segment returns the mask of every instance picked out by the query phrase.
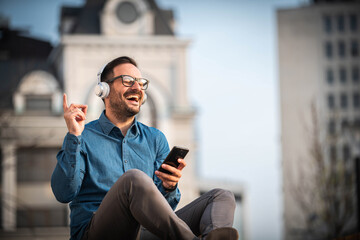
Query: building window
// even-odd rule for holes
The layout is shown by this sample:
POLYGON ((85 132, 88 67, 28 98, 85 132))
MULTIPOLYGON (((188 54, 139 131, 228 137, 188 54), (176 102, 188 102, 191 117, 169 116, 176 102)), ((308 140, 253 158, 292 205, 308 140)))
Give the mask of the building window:
POLYGON ((19 148, 17 151, 17 179, 18 183, 41 182, 45 182, 50 181, 52 172, 55 167, 56 163, 56 155, 59 150, 58 148, 34 148, 28 147, 30 148, 19 148))
POLYGON ((345 20, 344 15, 338 15, 337 18, 337 27, 339 32, 344 32, 345 28, 345 20))
POLYGON ((21 80, 13 96, 13 101, 15 113, 18 115, 24 114, 37 115, 45 115, 60 114, 62 111, 61 103, 62 95, 59 83, 53 75, 47 72, 38 70, 27 73, 21 80))
POLYGON ((360 118, 355 118, 353 123, 353 127, 356 129, 359 129, 360 127, 360 118))
POLYGON ((329 155, 330 153, 330 158, 331 164, 335 164, 336 162, 336 156, 337 158, 336 154, 337 155, 336 151, 336 147, 333 145, 331 146, 330 147, 330 151, 329 155))
POLYGON ((350 159, 351 155, 350 149, 348 145, 346 144, 344 144, 343 147, 343 160, 346 162, 350 159))
POLYGON ((342 109, 347 109, 348 105, 348 99, 346 93, 342 93, 340 96, 340 105, 342 109))
POLYGON ((333 94, 328 94, 327 103, 328 101, 328 108, 330 109, 334 109, 335 107, 335 99, 333 94))
POLYGON ((356 108, 360 108, 360 94, 357 92, 356 91, 353 95, 353 107, 356 108))
POLYGON ((16 215, 16 226, 19 228, 54 227, 64 227, 68 225, 68 213, 67 206, 59 203, 54 203, 55 199, 51 192, 50 183, 51 175, 56 164, 56 155, 59 149, 54 147, 48 148, 44 147, 40 148, 36 147, 23 147, 17 149, 17 163, 16 168, 17 174, 17 197, 22 200, 17 204, 16 215), (42 202, 52 203, 50 204, 41 205, 35 203, 37 198, 41 198, 42 202), (32 195, 28 195, 31 191, 35 191, 32 195))
MULTIPOLYGON (((350 186, 352 184, 353 184, 353 172, 352 168, 349 172, 349 170, 345 171, 345 176, 344 174, 345 180, 345 185, 350 186)), ((351 162, 350 160, 349 162, 351 162)))
POLYGON ((25 108, 27 112, 30 111, 34 111, 47 112, 51 113, 52 109, 52 103, 51 96, 35 95, 29 95, 25 96, 25 98, 26 103, 25 104, 26 107, 25 108))
POLYGON ((323 17, 323 23, 324 31, 327 33, 331 33, 332 31, 332 26, 331 17, 327 15, 323 17))
POLYGON ((359 55, 359 51, 358 42, 356 40, 352 40, 351 45, 351 56, 354 57, 358 57, 359 55))
POLYGON ((347 77, 346 69, 343 67, 342 66, 339 70, 339 78, 341 83, 344 84, 346 83, 347 77))
POLYGON ((332 69, 328 69, 326 72, 326 80, 328 84, 333 84, 334 82, 334 76, 333 71, 332 69))
POLYGON ((331 59, 333 55, 332 45, 331 42, 326 42, 325 45, 325 56, 329 59, 331 59))
POLYGON ((336 125, 334 120, 332 118, 328 123, 328 134, 331 136, 335 135, 336 131, 336 125))
POLYGON ((359 72, 359 68, 356 66, 355 65, 352 69, 352 81, 355 83, 359 83, 359 74, 360 76, 359 72))
POLYGON ((338 44, 338 51, 339 57, 344 58, 346 54, 345 44, 344 41, 339 41, 338 44))
POLYGON ((352 32, 356 32, 358 29, 358 22, 357 15, 355 14, 351 14, 349 17, 350 29, 352 32))
POLYGON ((348 130, 349 126, 349 123, 347 119, 346 118, 342 120, 341 125, 341 129, 343 132, 347 130, 348 130))
POLYGON ((17 228, 23 228, 46 227, 58 227, 67 226, 67 222, 68 214, 66 207, 63 206, 59 208, 35 208, 17 209, 17 228))

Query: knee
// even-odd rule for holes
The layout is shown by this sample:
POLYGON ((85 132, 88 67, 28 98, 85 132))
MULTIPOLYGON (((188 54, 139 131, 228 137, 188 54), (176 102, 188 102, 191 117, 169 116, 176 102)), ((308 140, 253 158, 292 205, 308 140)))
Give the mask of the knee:
POLYGON ((235 201, 235 197, 233 193, 233 192, 230 191, 225 189, 217 188, 210 191, 211 192, 214 199, 214 200, 221 201, 225 201, 229 204, 235 208, 236 203, 235 201))
POLYGON ((132 169, 127 171, 121 176, 122 180, 126 182, 129 187, 135 188, 137 189, 142 188, 146 189, 148 185, 149 184, 154 185, 152 179, 142 171, 137 169, 132 169))
POLYGON ((146 175, 147 176, 144 172, 138 169, 131 169, 127 171, 122 175, 122 177, 127 178, 133 178, 135 179, 143 177, 143 175, 146 175))
POLYGON ((142 171, 137 169, 132 169, 127 171, 122 175, 122 179, 123 178, 133 183, 138 183, 145 182, 151 180, 151 178, 142 171))

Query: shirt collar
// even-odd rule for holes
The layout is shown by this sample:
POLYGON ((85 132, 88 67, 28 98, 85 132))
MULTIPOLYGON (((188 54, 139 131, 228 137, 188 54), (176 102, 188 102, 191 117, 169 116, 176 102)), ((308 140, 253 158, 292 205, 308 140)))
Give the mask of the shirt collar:
MULTIPOLYGON (((109 135, 111 131, 115 128, 118 128, 106 117, 105 112, 105 110, 104 110, 99 118, 99 123, 103 131, 106 135, 109 135)), ((138 124, 136 116, 133 123, 127 132, 128 137, 135 137, 140 133, 138 124)))

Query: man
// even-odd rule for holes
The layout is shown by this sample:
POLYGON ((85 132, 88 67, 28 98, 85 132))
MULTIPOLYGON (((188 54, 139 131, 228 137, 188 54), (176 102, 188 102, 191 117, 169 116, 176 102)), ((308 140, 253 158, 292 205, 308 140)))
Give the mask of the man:
POLYGON ((180 193, 177 186, 186 163, 183 159, 179 159, 180 166, 176 168, 162 163, 169 152, 169 146, 163 133, 156 129, 144 125, 137 121, 135 116, 140 110, 149 81, 143 78, 134 60, 128 57, 119 57, 110 62, 99 74, 98 84, 99 90, 97 94, 103 98, 105 105, 105 110, 99 119, 85 125, 87 106, 80 104, 72 104, 68 107, 66 93, 63 98, 64 117, 68 130, 64 140, 63 146, 57 156, 58 161, 51 180, 52 189, 58 201, 65 203, 70 202, 71 214, 71 239, 136 239, 141 225, 148 230, 140 238, 145 239, 148 231, 161 239, 196 239, 200 236, 206 239, 237 239, 237 232, 232 227, 235 205, 234 197, 231 192, 219 189, 210 191, 175 213, 174 211, 180 199, 180 193), (160 166, 172 173, 168 174, 157 171, 160 166))

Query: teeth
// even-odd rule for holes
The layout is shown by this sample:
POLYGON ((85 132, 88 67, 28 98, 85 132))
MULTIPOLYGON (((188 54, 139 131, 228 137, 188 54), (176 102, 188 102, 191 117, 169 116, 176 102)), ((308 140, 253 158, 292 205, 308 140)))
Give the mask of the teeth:
POLYGON ((130 95, 132 96, 128 96, 127 99, 129 99, 134 98, 137 102, 139 99, 139 97, 134 95, 130 95))

